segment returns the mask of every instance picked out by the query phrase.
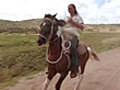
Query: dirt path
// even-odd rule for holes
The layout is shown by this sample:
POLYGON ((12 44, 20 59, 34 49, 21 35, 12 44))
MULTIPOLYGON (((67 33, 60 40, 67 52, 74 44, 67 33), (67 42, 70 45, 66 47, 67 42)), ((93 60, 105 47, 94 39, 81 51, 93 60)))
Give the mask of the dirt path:
MULTIPOLYGON (((101 60, 100 62, 96 62, 96 61, 89 60, 86 66, 86 69, 84 74, 84 78, 81 85, 81 89, 79 90, 120 90, 120 48, 117 48, 112 50, 104 52, 98 55, 101 60)), ((44 73, 39 73, 30 79, 22 78, 19 82, 19 83, 12 87, 10 87, 4 90, 41 90, 41 88, 46 76, 44 73)), ((69 76, 68 74, 68 76, 64 81, 62 85, 61 90, 73 90, 74 87, 76 83, 77 79, 78 78, 72 79, 69 76)), ((60 75, 56 75, 49 86, 48 90, 55 90, 54 87, 55 84, 58 79, 58 76, 60 75)))

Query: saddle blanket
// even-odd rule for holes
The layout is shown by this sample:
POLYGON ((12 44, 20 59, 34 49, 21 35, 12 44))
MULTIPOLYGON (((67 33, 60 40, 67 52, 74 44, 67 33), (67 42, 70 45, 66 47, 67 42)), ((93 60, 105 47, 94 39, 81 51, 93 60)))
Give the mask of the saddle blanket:
POLYGON ((86 49, 85 45, 84 45, 81 43, 79 43, 78 50, 77 48, 79 55, 80 55, 84 54, 87 50, 86 49))

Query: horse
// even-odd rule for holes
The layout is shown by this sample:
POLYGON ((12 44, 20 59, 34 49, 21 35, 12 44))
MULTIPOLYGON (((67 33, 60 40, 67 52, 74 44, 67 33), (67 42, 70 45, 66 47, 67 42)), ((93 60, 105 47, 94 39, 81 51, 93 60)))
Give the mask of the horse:
MULTIPOLYGON (((64 26, 64 24, 63 20, 58 20, 56 17, 57 14, 52 15, 50 14, 45 14, 45 15, 41 24, 40 25, 40 30, 37 37, 37 44, 40 46, 44 44, 48 43, 48 47, 46 55, 48 67, 47 77, 43 85, 43 86, 42 90, 47 90, 49 84, 53 77, 58 73, 60 74, 59 80, 57 82, 55 86, 55 88, 56 90, 60 90, 61 86, 61 85, 63 81, 71 70, 71 61, 69 51, 70 46, 70 42, 65 45, 63 42, 64 41, 62 35, 60 28, 64 26)), ((77 83, 74 89, 74 90, 78 90, 80 88, 80 84, 83 78, 84 70, 85 70, 85 66, 88 60, 92 57, 93 60, 99 61, 99 59, 97 55, 94 50, 90 47, 83 44, 79 44, 77 49, 80 53, 81 47, 84 52, 85 53, 80 54, 79 52, 79 68, 81 71, 81 73, 79 69, 79 72, 77 75, 78 77, 79 78, 77 83)))

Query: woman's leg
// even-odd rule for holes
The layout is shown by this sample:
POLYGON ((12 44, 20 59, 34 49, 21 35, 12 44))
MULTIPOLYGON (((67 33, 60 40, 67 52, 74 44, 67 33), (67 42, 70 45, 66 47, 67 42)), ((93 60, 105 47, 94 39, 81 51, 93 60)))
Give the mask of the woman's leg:
POLYGON ((72 71, 73 69, 72 73, 73 73, 71 77, 73 78, 77 75, 74 74, 77 74, 79 65, 79 63, 78 58, 79 60, 78 56, 77 47, 78 41, 76 36, 73 36, 73 39, 71 41, 71 57, 72 61, 71 59, 72 67, 72 71))

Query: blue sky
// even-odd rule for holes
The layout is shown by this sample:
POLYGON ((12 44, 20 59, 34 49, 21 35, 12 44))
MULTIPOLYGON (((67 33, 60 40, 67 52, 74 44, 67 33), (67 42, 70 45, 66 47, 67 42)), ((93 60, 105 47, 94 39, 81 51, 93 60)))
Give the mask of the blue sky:
POLYGON ((99 7, 104 4, 105 4, 106 0, 95 0, 95 4, 96 2, 98 4, 98 8, 99 7))
POLYGON ((49 13, 53 14, 58 13, 57 18, 59 18, 63 19, 67 16, 69 15, 67 11, 67 8, 68 4, 73 3, 76 5, 78 11, 83 18, 84 22, 84 23, 89 24, 111 24, 115 23, 119 24, 120 22, 120 5, 119 0, 0 0, 0 19, 10 20, 17 21, 29 19, 43 18, 45 16, 43 15, 49 13))

